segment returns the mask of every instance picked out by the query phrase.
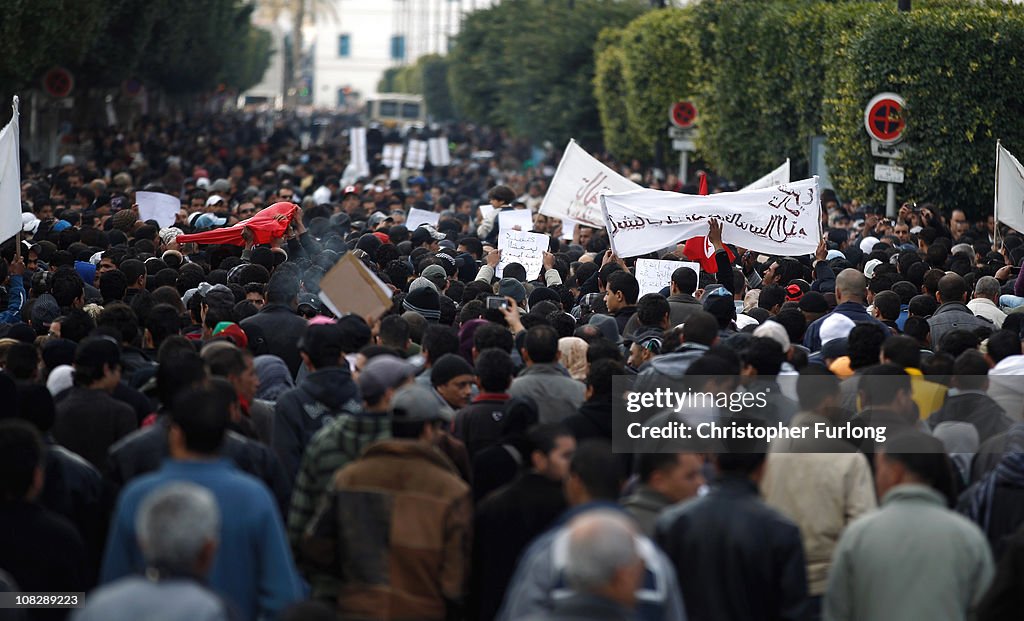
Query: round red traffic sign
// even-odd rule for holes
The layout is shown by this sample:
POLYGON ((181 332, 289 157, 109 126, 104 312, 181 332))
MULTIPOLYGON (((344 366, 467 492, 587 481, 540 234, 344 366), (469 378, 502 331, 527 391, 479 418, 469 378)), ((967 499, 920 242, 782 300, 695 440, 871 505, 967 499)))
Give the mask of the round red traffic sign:
POLYGON ((865 109, 864 116, 864 122, 867 133, 875 140, 886 145, 898 143, 902 140, 905 129, 905 122, 903 116, 905 102, 901 96, 897 94, 888 92, 878 94, 870 100, 865 109))
POLYGON ((68 96, 74 88, 74 80, 72 74, 67 70, 61 67, 54 67, 47 71, 42 80, 45 92, 52 97, 57 98, 63 98, 68 96))
POLYGON ((693 102, 689 101, 680 101, 672 104, 669 111, 669 117, 672 124, 676 127, 687 129, 693 127, 697 119, 697 109, 693 102))

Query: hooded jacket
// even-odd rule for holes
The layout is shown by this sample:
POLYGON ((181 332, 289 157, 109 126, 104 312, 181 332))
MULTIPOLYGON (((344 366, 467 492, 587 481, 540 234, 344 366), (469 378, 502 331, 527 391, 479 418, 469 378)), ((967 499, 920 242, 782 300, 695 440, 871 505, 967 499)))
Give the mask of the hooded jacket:
POLYGON ((294 480, 304 451, 311 438, 325 423, 342 413, 358 413, 362 410, 360 393, 347 367, 328 367, 313 372, 304 378, 297 387, 280 395, 275 406, 273 445, 290 480, 294 480))

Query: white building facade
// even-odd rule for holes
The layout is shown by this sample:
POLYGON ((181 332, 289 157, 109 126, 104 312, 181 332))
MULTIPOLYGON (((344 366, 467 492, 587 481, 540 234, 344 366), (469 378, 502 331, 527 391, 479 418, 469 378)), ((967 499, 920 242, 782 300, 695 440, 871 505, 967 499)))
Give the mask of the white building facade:
POLYGON ((335 15, 318 19, 312 39, 312 57, 313 105, 322 108, 344 108, 354 106, 377 93, 377 86, 385 70, 391 67, 414 63, 422 55, 433 53, 447 54, 450 39, 456 34, 464 13, 491 5, 493 0, 334 0, 335 15))

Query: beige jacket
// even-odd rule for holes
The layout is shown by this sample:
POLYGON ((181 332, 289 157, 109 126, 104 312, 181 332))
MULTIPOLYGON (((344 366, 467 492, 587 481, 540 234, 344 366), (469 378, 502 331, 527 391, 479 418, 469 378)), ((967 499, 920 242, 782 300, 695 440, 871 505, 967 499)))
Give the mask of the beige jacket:
POLYGON ((800 528, 807 568, 808 591, 811 596, 823 594, 826 588, 832 554, 845 527, 855 518, 875 508, 877 504, 871 470, 866 457, 841 440, 814 439, 814 423, 827 423, 826 419, 815 414, 799 413, 791 420, 791 426, 809 426, 805 440, 774 440, 771 445, 761 489, 767 503, 797 523, 800 528), (832 452, 797 452, 811 450, 832 452))

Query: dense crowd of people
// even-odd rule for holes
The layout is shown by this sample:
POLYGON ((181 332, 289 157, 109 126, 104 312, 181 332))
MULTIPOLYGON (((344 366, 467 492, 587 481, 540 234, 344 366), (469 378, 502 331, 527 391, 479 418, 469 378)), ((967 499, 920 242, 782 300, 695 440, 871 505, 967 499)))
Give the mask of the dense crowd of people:
MULTIPOLYGON (((257 117, 223 115, 182 120, 144 119, 131 127, 75 133, 58 168, 22 165, 23 234, 0 245, 0 413, 0 581, 8 592, 87 592, 81 608, 13 610, 28 619, 617 619, 670 620, 1015 618, 1024 607, 1024 381, 1024 237, 992 220, 972 221, 960 210, 907 202, 891 220, 870 206, 822 192, 822 240, 812 257, 766 256, 722 243, 723 225, 713 221, 707 239, 715 255, 696 257, 685 241, 646 258, 701 262, 701 272, 680 266, 660 292, 641 295, 634 261, 611 253, 606 231, 562 222, 539 213, 558 154, 536 161, 527 147, 481 127, 449 126, 453 164, 392 176, 375 154, 367 176, 354 171, 345 141, 333 134, 302 148, 294 119, 282 119, 268 133, 257 117), (884 425, 885 442, 751 443, 736 451, 613 452, 624 390, 649 391, 668 382, 721 393, 767 393, 767 403, 739 413, 746 422, 794 427, 884 425), (321 298, 321 279, 348 253, 392 290, 391 307, 369 316, 347 313, 345 295, 321 298), (513 262, 496 277, 500 212, 529 209, 535 231, 551 239, 538 275, 513 262), (182 204, 172 227, 141 218, 135 192, 141 190, 175 195, 182 204), (404 226, 412 207, 438 214, 437 225, 404 226), (221 230, 222 244, 196 243, 190 234, 221 230)), ((607 160, 617 170, 650 188, 695 192, 675 177, 607 160)), ((689 413, 649 411, 652 425, 689 413)))

